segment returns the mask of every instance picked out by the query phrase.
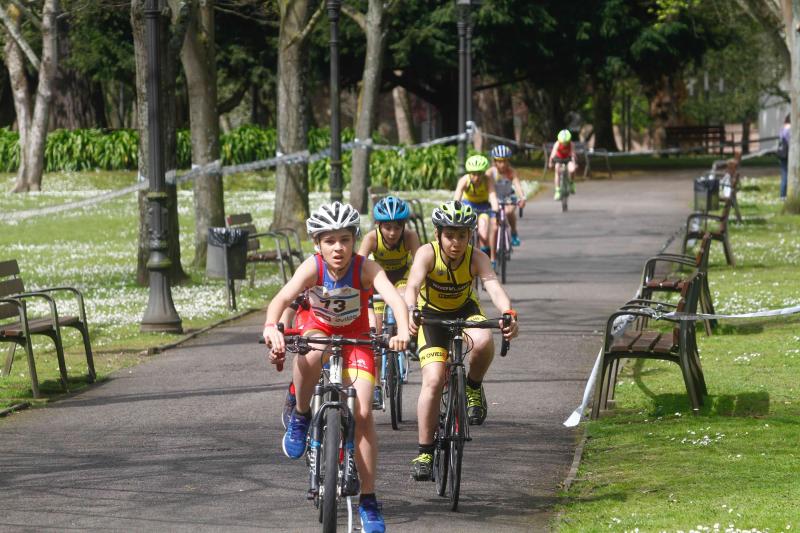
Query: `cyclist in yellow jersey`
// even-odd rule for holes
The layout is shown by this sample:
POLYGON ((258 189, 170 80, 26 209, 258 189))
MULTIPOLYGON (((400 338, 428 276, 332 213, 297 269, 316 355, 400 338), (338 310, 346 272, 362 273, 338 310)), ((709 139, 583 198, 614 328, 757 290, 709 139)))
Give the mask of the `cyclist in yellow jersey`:
MULTIPOLYGON (((376 203, 373 209, 373 218, 377 225, 376 229, 366 234, 361 243, 358 253, 366 257, 372 254, 373 259, 384 269, 389 279, 398 289, 401 294, 406 282, 412 259, 420 245, 420 240, 415 231, 406 228, 406 222, 411 215, 408 203, 394 196, 387 196, 376 203)), ((383 302, 375 302, 376 328, 380 331, 384 306, 383 302)))
POLYGON ((478 216, 478 235, 482 252, 489 254, 493 267, 495 260, 495 243, 496 225, 495 216, 499 209, 494 180, 485 175, 489 165, 489 161, 484 155, 474 155, 467 159, 465 166, 468 173, 459 179, 453 199, 471 207, 478 216))
MULTIPOLYGON (((389 279, 402 295, 406 282, 413 257, 420 245, 420 240, 415 231, 406 228, 406 223, 411 213, 407 202, 393 196, 388 196, 375 203, 373 210, 373 218, 378 227, 369 232, 362 240, 358 253, 366 258, 372 254, 372 259, 383 268, 389 279)), ((381 380, 382 366, 380 362, 380 356, 376 356, 375 363, 376 373, 376 384, 374 392, 373 405, 378 409, 383 403, 381 380)), ((377 300, 374 304, 374 327, 379 331, 381 330, 385 303, 377 300)))
MULTIPOLYGON (((459 201, 449 201, 433 210, 432 217, 438 240, 421 246, 414 258, 404 295, 410 312, 419 307, 425 315, 440 318, 462 318, 472 320, 484 320, 485 316, 471 287, 474 277, 480 277, 489 296, 497 309, 514 317, 511 325, 503 329, 503 336, 509 340, 518 334, 516 314, 511 307, 510 299, 499 282, 486 254, 468 243, 477 223, 477 216, 471 207, 459 201)), ((434 434, 438 419, 438 410, 445 379, 445 363, 448 357, 449 335, 447 328, 423 325, 418 336, 422 383, 417 409, 418 423, 419 455, 413 462, 412 476, 417 480, 429 480, 431 475, 434 434)), ((487 405, 482 383, 494 356, 494 346, 491 331, 483 329, 465 329, 473 347, 470 353, 467 377, 467 412, 470 424, 482 425, 487 413, 487 405)), ((410 333, 417 333, 417 326, 411 322, 410 333)))

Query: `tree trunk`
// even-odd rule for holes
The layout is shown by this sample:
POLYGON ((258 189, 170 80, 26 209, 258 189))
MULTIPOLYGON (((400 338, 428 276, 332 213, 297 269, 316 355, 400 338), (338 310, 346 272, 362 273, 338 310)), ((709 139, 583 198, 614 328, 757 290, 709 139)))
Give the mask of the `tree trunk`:
POLYGON ((399 144, 414 144, 416 141, 414 133, 410 102, 407 90, 403 87, 397 86, 392 89, 392 93, 394 105, 395 118, 399 144))
MULTIPOLYGON (((213 0, 192 0, 188 25, 181 54, 181 58, 187 82, 192 152, 192 165, 202 166, 220 160, 219 117, 217 111, 217 90, 213 0)), ((195 250, 194 265, 200 267, 205 265, 206 259, 208 227, 224 225, 224 205, 222 175, 220 170, 205 173, 194 180, 195 228, 195 250)))
MULTIPOLYGON (((90 79, 61 61, 56 72, 54 83, 53 110, 50 129, 64 128, 69 129, 99 127, 103 128, 107 127, 103 94, 100 84, 90 79)), ((71 39, 69 19, 65 17, 58 20, 58 50, 60 58, 69 59, 71 52, 71 39)))
POLYGON ((57 18, 59 11, 59 5, 58 0, 46 0, 43 7, 42 16, 42 56, 39 66, 37 92, 32 117, 26 138, 25 145, 21 147, 21 159, 24 159, 23 189, 37 191, 41 190, 42 175, 44 171, 44 154, 49 122, 50 110, 53 93, 53 82, 58 62, 57 37, 57 18))
MULTIPOLYGON (((15 108, 19 138, 19 163, 16 181, 12 192, 24 192, 28 190, 25 180, 25 164, 24 149, 27 145, 28 135, 31 119, 31 96, 29 83, 25 71, 25 58, 22 50, 14 39, 6 37, 4 49, 4 58, 9 74, 15 108)), ((19 32, 20 26, 19 19, 20 13, 12 3, 8 9, 8 14, 15 27, 19 32)))
POLYGON ((786 36, 790 44, 791 67, 790 72, 791 116, 791 139, 789 152, 787 189, 787 203, 795 209, 800 208, 800 41, 797 31, 790 31, 791 28, 800 28, 800 0, 791 0, 791 24, 787 24, 787 31, 791 37, 786 36))
POLYGON ((613 125, 612 107, 613 103, 611 88, 599 81, 594 84, 593 103, 593 124, 595 135, 594 148, 604 148, 610 151, 617 151, 617 144, 614 136, 613 125))
MULTIPOLYGON (((306 112, 307 100, 307 38, 300 36, 310 17, 309 0, 279 0, 280 24, 278 47, 278 111, 277 115, 278 151, 285 154, 307 149, 308 116, 306 112)), ((290 227, 303 234, 305 233, 305 219, 309 216, 308 195, 309 184, 307 164, 278 165, 277 174, 275 210, 272 228, 290 227)))
MULTIPOLYGON (((178 284, 189 278, 182 268, 179 235, 179 221, 177 207, 177 189, 175 183, 169 177, 175 175, 177 166, 175 112, 175 76, 178 50, 183 38, 170 38, 170 32, 162 31, 162 50, 167 51, 162 62, 163 122, 165 149, 165 166, 168 176, 166 190, 168 196, 166 205, 168 212, 168 253, 171 263, 169 274, 172 284, 178 284)), ((135 121, 139 130, 140 137, 138 159, 139 181, 147 181, 147 164, 149 156, 147 139, 148 121, 146 97, 147 53, 143 12, 145 0, 131 0, 131 20, 133 32, 136 69, 136 82, 135 121)), ((136 275, 137 283, 144 286, 148 284, 149 274, 146 265, 149 256, 148 233, 149 217, 147 211, 146 190, 138 194, 139 216, 139 232, 136 275)))
MULTIPOLYGON (((363 140, 370 139, 377 122, 377 115, 386 40, 386 32, 383 0, 370 0, 366 20, 366 36, 367 44, 365 61, 362 79, 362 89, 357 117, 356 130, 356 138, 363 140)), ((369 171, 370 153, 369 148, 358 148, 353 151, 352 160, 352 173, 350 187, 350 204, 361 213, 366 213, 369 207, 367 190, 371 183, 369 171)))

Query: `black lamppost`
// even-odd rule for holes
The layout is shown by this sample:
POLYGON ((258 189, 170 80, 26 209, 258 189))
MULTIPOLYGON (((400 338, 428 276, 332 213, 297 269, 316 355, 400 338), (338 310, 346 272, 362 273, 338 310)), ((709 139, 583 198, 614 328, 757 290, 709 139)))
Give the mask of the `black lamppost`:
MULTIPOLYGON (((458 50, 459 56, 459 94, 458 103, 459 107, 458 116, 459 125, 458 134, 467 134, 467 123, 472 121, 473 117, 472 63, 471 58, 471 44, 472 32, 471 7, 480 5, 483 0, 456 0, 458 15, 457 23, 459 42, 458 50)), ((459 174, 464 174, 467 149, 467 139, 459 139, 458 148, 459 174)))
POLYGON ((340 124, 340 90, 339 67, 339 30, 338 26, 341 7, 341 0, 327 0, 327 8, 330 25, 330 80, 331 140, 330 163, 331 167, 330 176, 330 201, 342 201, 343 197, 342 190, 342 174, 340 124))
POLYGON ((147 55, 147 102, 148 124, 148 167, 149 191, 147 195, 149 223, 148 245, 150 250, 147 265, 149 272, 149 298, 148 305, 141 323, 141 331, 182 332, 182 322, 175 309, 171 293, 169 274, 171 262, 167 253, 168 220, 166 206, 167 196, 165 184, 163 131, 161 121, 161 39, 162 10, 159 0, 147 0, 144 11, 146 27, 147 55))

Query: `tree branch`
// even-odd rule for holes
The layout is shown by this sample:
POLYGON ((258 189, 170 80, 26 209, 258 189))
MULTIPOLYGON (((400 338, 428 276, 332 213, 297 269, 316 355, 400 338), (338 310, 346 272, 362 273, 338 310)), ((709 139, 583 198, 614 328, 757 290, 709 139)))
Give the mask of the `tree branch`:
POLYGON ((788 71, 790 69, 791 59, 789 49, 789 45, 784 22, 784 14, 781 7, 778 3, 762 0, 737 0, 741 8, 754 20, 761 25, 765 32, 772 41, 788 71))
POLYGON ((365 34, 367 31, 367 23, 365 15, 356 9, 348 5, 343 3, 341 7, 342 12, 356 22, 357 24, 362 30, 365 34))
POLYGON ((289 48, 299 41, 301 42, 305 40, 314 28, 321 17, 324 11, 325 2, 323 0, 319 5, 317 10, 312 16, 304 29, 300 32, 295 34, 290 38, 284 48, 289 48))
POLYGON ((33 24, 37 29, 42 30, 42 23, 40 18, 35 14, 26 6, 18 0, 10 0, 33 24))
POLYGON ((40 61, 36 55, 15 26, 14 21, 13 21, 4 7, 0 6, 0 18, 6 31, 22 50, 37 72, 40 66, 40 61))
POLYGON ((220 102, 218 102, 217 111, 220 115, 231 111, 239 105, 248 89, 250 84, 246 81, 240 84, 231 96, 220 102))

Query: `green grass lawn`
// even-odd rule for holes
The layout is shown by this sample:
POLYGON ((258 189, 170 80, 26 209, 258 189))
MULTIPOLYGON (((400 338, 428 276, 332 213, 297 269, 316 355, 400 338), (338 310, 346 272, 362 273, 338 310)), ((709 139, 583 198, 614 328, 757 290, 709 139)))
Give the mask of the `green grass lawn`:
MULTIPOLYGON (((148 300, 148 289, 134 282, 139 211, 134 193, 89 208, 17 221, 4 221, 0 236, 1 260, 17 258, 27 289, 69 285, 83 290, 99 379, 118 369, 141 362, 143 350, 178 340, 182 335, 140 332, 139 327, 148 300)), ((182 256, 185 269, 191 278, 187 283, 172 288, 173 299, 186 331, 190 332, 232 315, 227 308, 222 280, 207 280, 204 271, 187 265, 194 254, 194 212, 191 184, 184 184, 178 193, 182 256)), ((128 172, 72 172, 47 174, 43 180, 44 192, 23 195, 7 194, 0 195, 0 212, 9 212, 67 203, 131 185, 136 174, 128 172)), ((274 176, 270 173, 229 175, 225 181, 226 213, 251 212, 258 229, 268 229, 274 210, 274 176)), ((243 282, 237 301, 240 310, 265 307, 271 297, 283 284, 276 266, 259 265, 254 288, 243 282)), ((9 377, 0 377, 0 408, 31 399, 30 382, 24 351, 19 349, 9 377)), ((49 339, 38 337, 34 343, 38 375, 45 398, 34 403, 43 403, 60 393, 55 352, 49 339)), ((79 334, 68 328, 63 331, 71 390, 85 386, 86 363, 79 334)), ((406 194, 421 200, 427 214, 436 203, 450 197, 450 191, 416 191, 406 194)), ((74 303, 66 299, 58 305, 60 314, 73 314, 76 310, 74 303)), ((327 193, 314 193, 311 197, 312 209, 327 200, 327 193)), ((14 176, 0 175, 0 187, 9 191, 14 176)), ((11 345, 3 343, 0 347, 0 365, 5 361, 5 348, 11 345)), ((370 227, 370 217, 363 217, 364 230, 370 227)), ((33 307, 34 314, 47 309, 33 307)))
MULTIPOLYGON (((617 383, 615 407, 597 421, 588 423, 588 439, 576 480, 564 498, 554 529, 565 532, 616 531, 787 531, 800 528, 800 452, 797 447, 800 436, 800 317, 722 321, 719 333, 707 338, 698 329, 698 343, 710 396, 699 416, 692 416, 679 368, 672 363, 638 360, 626 363, 617 383)), ((800 305, 800 217, 782 214, 777 197, 777 179, 745 179, 739 198, 745 219, 730 229, 737 268, 727 267, 719 243, 713 243, 709 277, 718 313, 736 313, 800 305)))

